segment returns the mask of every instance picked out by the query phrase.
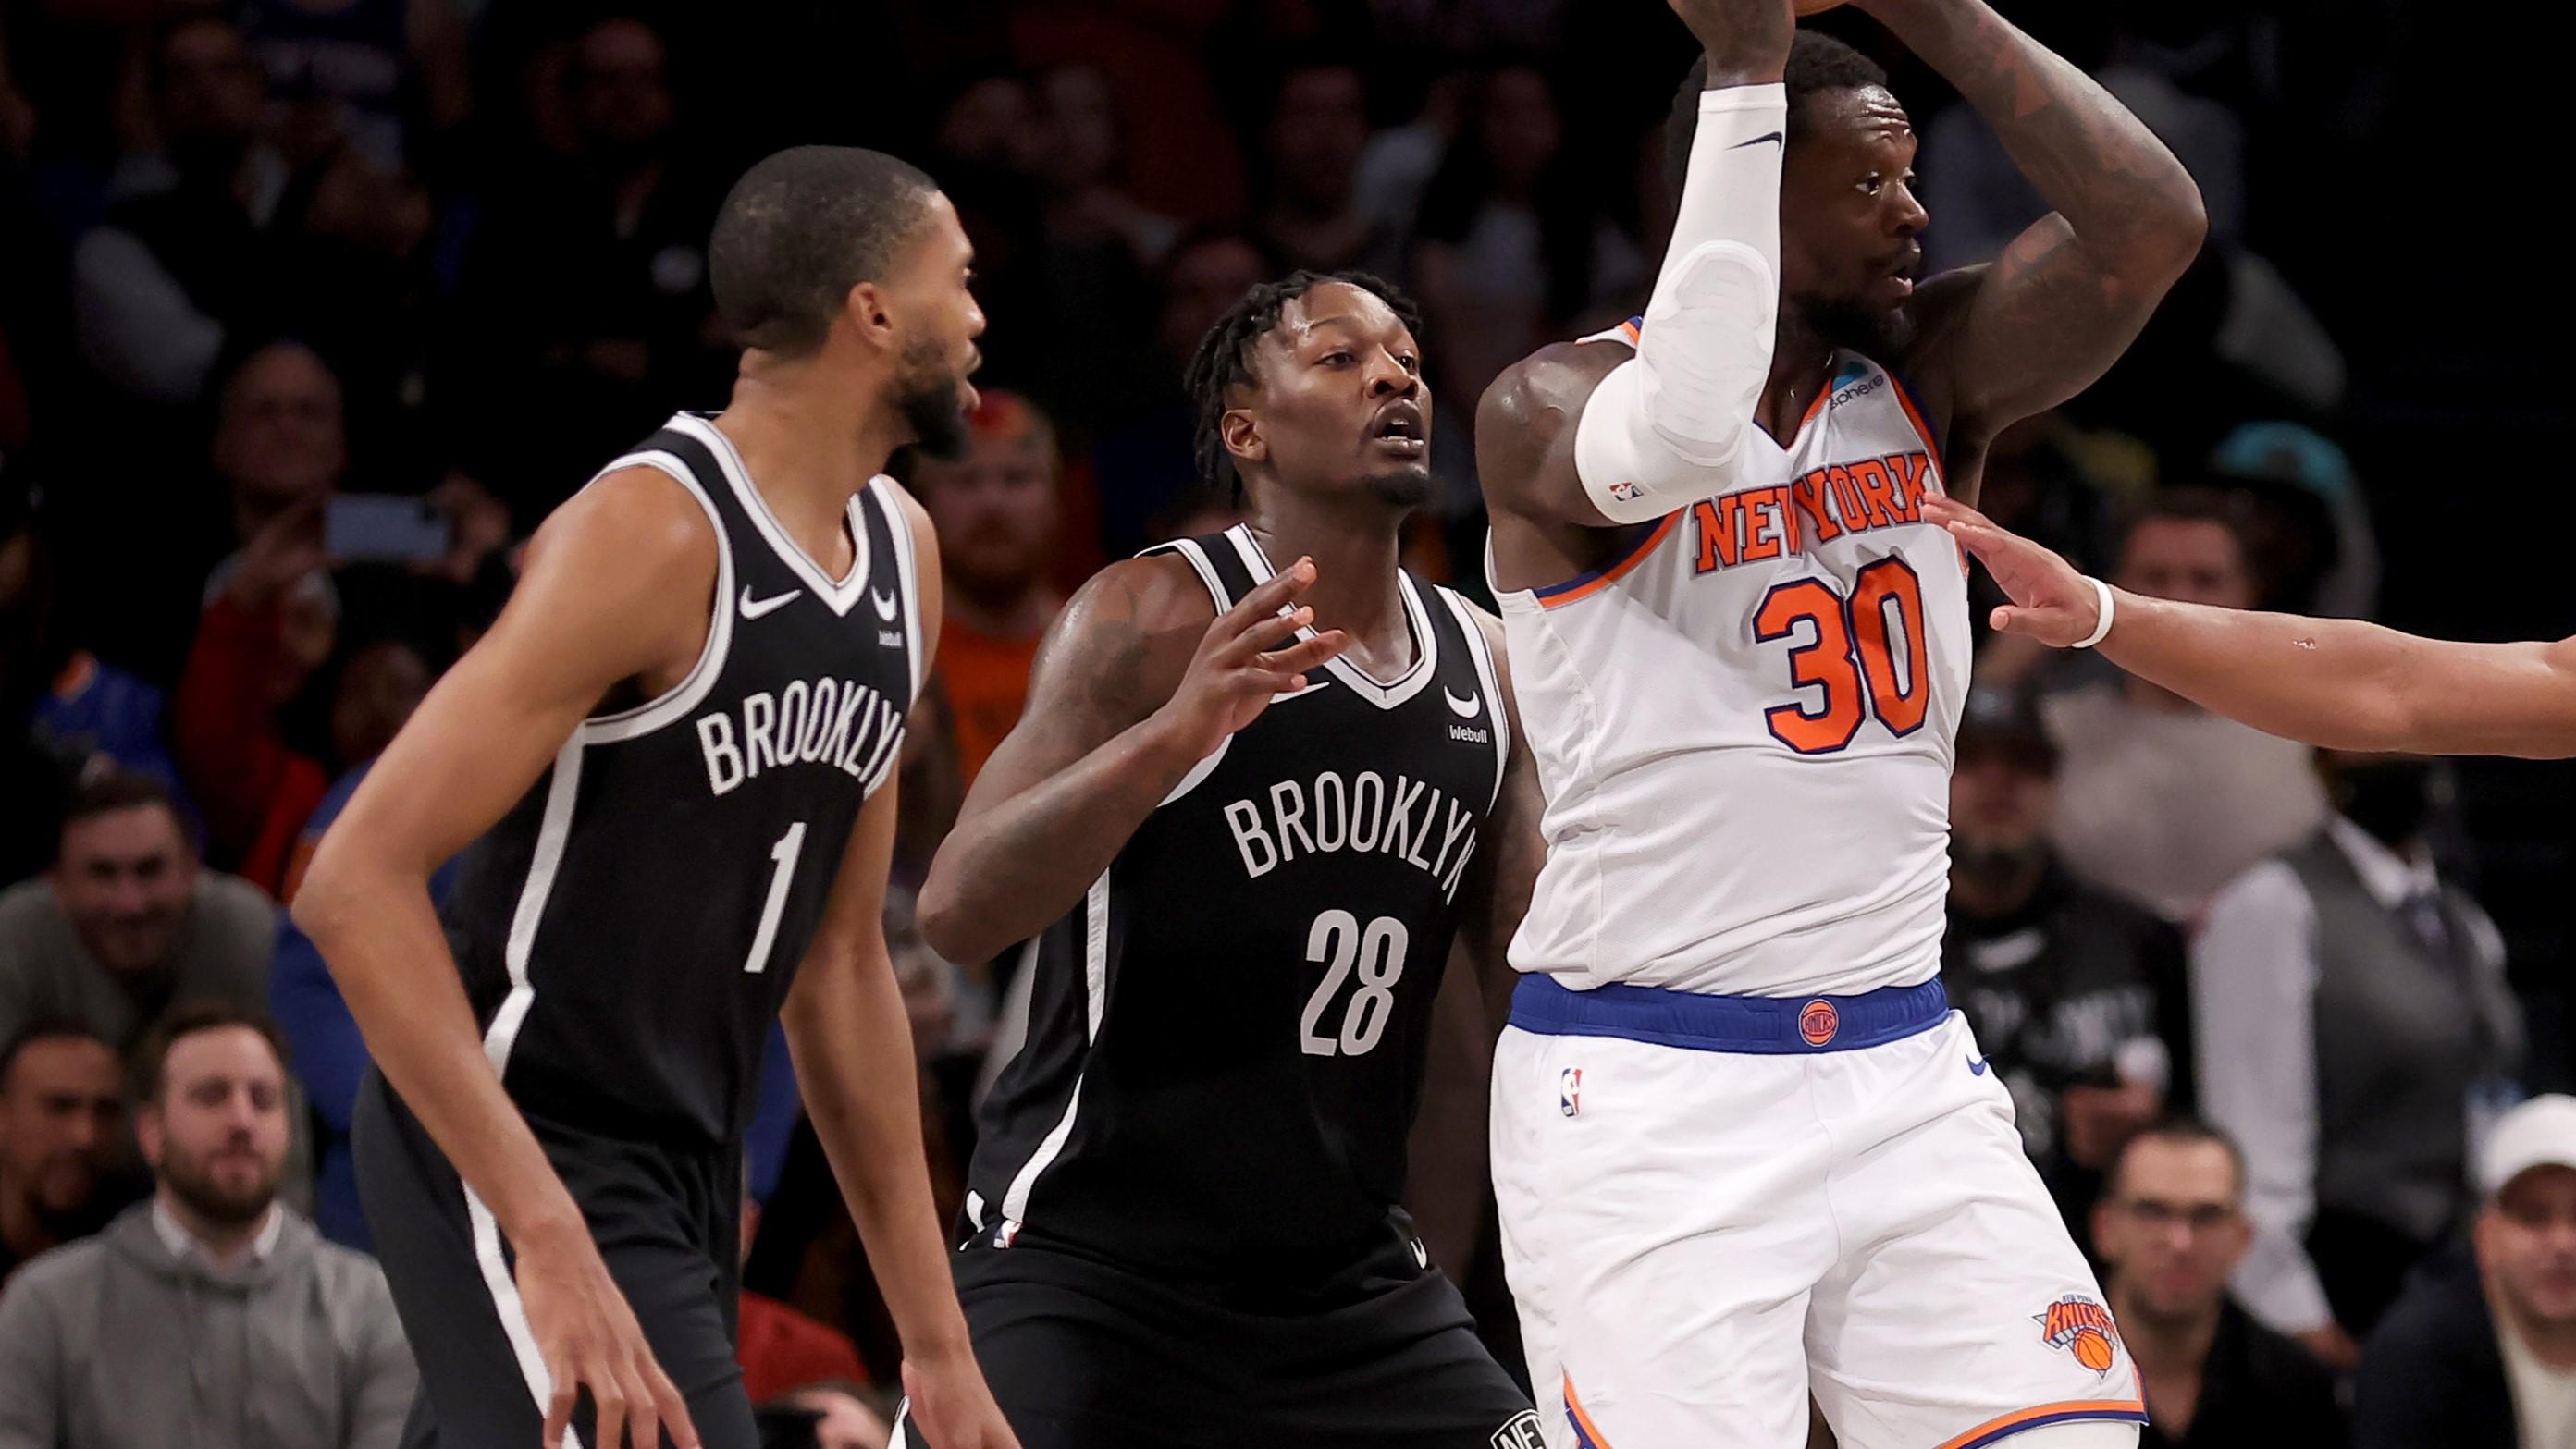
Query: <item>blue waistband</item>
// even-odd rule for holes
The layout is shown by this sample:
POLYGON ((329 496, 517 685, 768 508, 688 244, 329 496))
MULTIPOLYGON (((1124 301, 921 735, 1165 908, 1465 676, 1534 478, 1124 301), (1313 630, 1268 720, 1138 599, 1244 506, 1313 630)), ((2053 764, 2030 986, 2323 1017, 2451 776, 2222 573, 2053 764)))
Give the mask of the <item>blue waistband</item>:
POLYGON ((1546 1035, 1607 1036, 1694 1050, 1754 1054, 1800 1054, 1864 1049, 1900 1040, 1939 1025, 1950 1009, 1938 977, 1913 986, 1883 988, 1858 995, 1778 998, 1700 994, 1618 983, 1575 992, 1546 975, 1524 975, 1515 989, 1509 1022, 1523 1030, 1546 1035))

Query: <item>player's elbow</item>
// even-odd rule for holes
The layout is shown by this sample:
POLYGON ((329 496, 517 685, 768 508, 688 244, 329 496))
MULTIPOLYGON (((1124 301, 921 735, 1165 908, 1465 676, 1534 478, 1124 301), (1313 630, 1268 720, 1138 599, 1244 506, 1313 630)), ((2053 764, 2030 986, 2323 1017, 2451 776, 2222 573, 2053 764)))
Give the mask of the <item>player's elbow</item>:
POLYGON ((999 951, 1000 944, 983 951, 985 933, 977 929, 975 914, 968 909, 958 886, 958 873, 943 856, 932 868, 916 899, 916 922, 925 943, 944 960, 963 962, 980 961, 999 951))
POLYGON ((2148 193, 2133 246, 2134 266, 2142 281, 2153 285, 2159 294, 2170 287, 2191 267, 2207 241, 2209 226, 2206 204, 2196 183, 2184 172, 2177 171, 2172 184, 2148 193))

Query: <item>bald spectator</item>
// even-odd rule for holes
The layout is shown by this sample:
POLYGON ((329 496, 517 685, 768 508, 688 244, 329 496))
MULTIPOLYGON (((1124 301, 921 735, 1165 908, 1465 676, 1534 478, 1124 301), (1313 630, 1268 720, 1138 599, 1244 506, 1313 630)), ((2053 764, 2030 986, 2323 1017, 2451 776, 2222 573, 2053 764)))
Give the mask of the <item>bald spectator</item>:
POLYGON ((134 1197, 129 1181, 115 1166, 124 1126, 124 1082, 119 1057, 102 1038, 75 1022, 53 1020, 30 1023, 0 1042, 0 1281, 9 1278, 20 1264, 44 1251, 96 1232, 134 1197))
MULTIPOLYGON (((2311 836, 2325 820, 2325 799, 2303 747, 2209 713, 2178 696, 2130 675, 2063 694, 2048 702, 2047 721, 2064 754, 2052 837, 2077 875, 2181 925, 2193 922, 2213 894, 2240 871, 2311 836)), ((2135 593, 2226 608, 2251 608, 2258 594, 2245 543, 2221 495, 2177 488, 2156 497, 2130 525, 2112 582, 2135 593)))
POLYGON ((186 1445, 204 1449, 394 1449, 415 1392, 416 1374, 381 1271, 370 1258, 323 1242, 309 1222, 276 1200, 290 1138, 287 1078, 274 1028, 255 1015, 212 1004, 176 1014, 138 1058, 137 1136, 157 1183, 152 1201, 126 1210, 99 1236, 52 1251, 25 1266, 0 1293, 0 1449, 120 1449, 136 1445, 186 1445))
POLYGON ((2529 1100, 2498 1119, 2481 1158, 2477 1182, 2484 1199, 2475 1223, 2473 1259, 2456 1259, 2414 1280, 2369 1341, 2357 1379, 2355 1449, 2421 1449, 2434 1445, 2481 1449, 2554 1449, 2576 1442, 2576 1098, 2555 1094, 2529 1100))
POLYGON ((2264 1449, 2340 1445, 2344 1428, 2330 1372, 2301 1347, 2255 1323, 2227 1294, 2228 1277, 2250 1243, 2243 1158, 2232 1141, 2206 1123, 2170 1118, 2133 1138, 2119 1156, 2093 1215, 2093 1240, 2106 1267, 2105 1293, 2140 1376, 2151 1421, 2140 1439, 2141 1449, 2264 1449))
POLYGON ((263 1005, 278 916, 271 900, 242 880, 200 867, 165 788, 146 776, 110 773, 77 788, 61 832, 59 858, 45 875, 0 892, 0 1040, 39 1018, 78 1021, 121 1052, 131 1049, 174 1003, 209 997, 251 1008, 263 1005))

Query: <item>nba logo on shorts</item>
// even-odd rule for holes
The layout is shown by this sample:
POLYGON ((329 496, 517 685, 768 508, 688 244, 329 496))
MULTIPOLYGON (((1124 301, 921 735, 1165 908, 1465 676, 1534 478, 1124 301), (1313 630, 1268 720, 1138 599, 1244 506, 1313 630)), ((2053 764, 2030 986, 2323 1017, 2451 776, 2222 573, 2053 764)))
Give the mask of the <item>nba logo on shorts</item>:
POLYGON ((1582 1069, 1578 1067, 1567 1067, 1562 1070, 1560 1078, 1560 1109, 1563 1116, 1571 1118, 1579 1114, 1582 1069))
POLYGON ((1534 1411, 1524 1410, 1490 1436, 1489 1443, 1493 1449, 1544 1449, 1544 1440, 1538 1417, 1534 1411))
POLYGON ((1831 1042, 1839 1031, 1839 1016, 1837 1008, 1829 1001, 1817 999, 1806 1004, 1799 1014, 1799 1028, 1803 1040, 1811 1046, 1821 1047, 1831 1042))
POLYGON ((2042 1324, 2043 1338, 2050 1347, 2068 1350, 2079 1363, 2099 1374, 2106 1374, 2113 1365, 2116 1327, 2106 1307, 2089 1297, 2071 1294, 2054 1301, 2036 1320, 2042 1324))

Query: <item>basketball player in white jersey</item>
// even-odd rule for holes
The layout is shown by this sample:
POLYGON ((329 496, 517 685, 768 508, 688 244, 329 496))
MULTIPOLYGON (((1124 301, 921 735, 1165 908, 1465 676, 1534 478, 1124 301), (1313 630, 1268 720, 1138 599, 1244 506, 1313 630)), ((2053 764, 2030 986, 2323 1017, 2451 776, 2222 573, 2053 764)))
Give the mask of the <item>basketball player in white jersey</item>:
POLYGON ((2345 751, 2508 756, 2538 759, 2576 758, 2576 636, 2552 642, 2474 643, 2425 639, 2364 622, 2223 609, 2134 595, 2082 575, 2058 554, 1998 526, 1971 508, 1943 498, 1926 510, 1986 566, 2013 602, 1994 611, 1993 627, 2061 648, 2097 647, 2118 666, 2213 711, 2283 737, 2345 751))
POLYGON ((2099 1288, 2022 1153, 2007 1096, 1939 985, 1952 741, 1971 667, 1965 560, 1923 503, 1974 488, 1989 441, 2008 423, 2071 397, 2113 363, 2196 251, 2205 227, 2197 190, 2179 163, 2112 97, 1975 0, 1856 0, 1974 104, 2054 210, 1989 265, 1914 283, 1926 214, 1911 192, 1914 133, 1878 68, 1838 41, 1796 33, 1792 0, 1669 0, 1707 52, 1678 102, 1670 147, 1682 180, 1675 233, 1643 319, 1611 335, 1542 349, 1497 380, 1478 415, 1479 470, 1493 517, 1490 565, 1546 802, 1547 859, 1510 957, 1522 976, 1495 1066, 1494 1159, 1507 1259, 1551 1445, 1617 1449, 1800 1445, 1811 1392, 1845 1449, 2132 1445, 2145 1413, 2099 1288))

